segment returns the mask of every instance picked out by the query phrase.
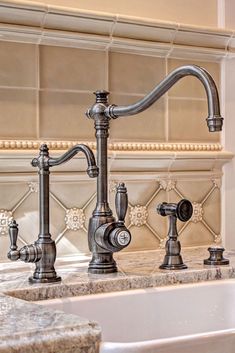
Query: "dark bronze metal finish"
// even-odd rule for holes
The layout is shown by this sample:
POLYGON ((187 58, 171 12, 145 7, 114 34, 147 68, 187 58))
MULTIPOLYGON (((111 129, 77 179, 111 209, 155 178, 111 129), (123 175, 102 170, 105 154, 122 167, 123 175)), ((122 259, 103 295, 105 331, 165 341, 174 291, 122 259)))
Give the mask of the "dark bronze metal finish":
POLYGON ((32 160, 32 166, 38 167, 39 181, 39 209, 40 227, 38 239, 34 244, 24 246, 24 247, 17 251, 17 246, 18 226, 15 220, 12 221, 9 226, 9 232, 11 244, 8 258, 13 261, 20 259, 25 262, 35 262, 36 267, 33 276, 28 279, 32 283, 48 283, 61 281, 61 278, 57 276, 54 266, 56 258, 56 246, 54 240, 52 240, 49 228, 50 223, 49 218, 49 183, 50 167, 59 165, 68 161, 79 152, 83 152, 85 155, 88 163, 87 174, 91 177, 96 177, 98 174, 98 169, 95 162, 95 158, 92 151, 85 145, 76 145, 61 156, 57 158, 50 158, 49 154, 49 150, 46 144, 42 144, 40 148, 39 157, 32 160))
POLYGON ((195 77, 199 79, 203 85, 205 89, 207 97, 208 107, 208 113, 207 122, 208 128, 210 132, 221 131, 222 129, 223 119, 220 114, 220 107, 218 93, 216 85, 213 79, 209 73, 204 69, 198 66, 194 65, 188 65, 177 68, 173 71, 163 80, 147 95, 142 99, 138 101, 134 104, 126 106, 121 106, 111 105, 107 106, 104 112, 105 116, 115 119, 122 116, 128 116, 137 114, 147 109, 155 102, 165 93, 178 81, 182 78, 190 75, 195 77))
MULTIPOLYGON (((137 114, 147 109, 174 85, 177 81, 186 76, 194 76, 201 81, 206 91, 208 104, 208 111, 207 124, 210 132, 219 131, 222 129, 223 119, 220 114, 219 98, 216 86, 214 81, 210 74, 204 69, 195 65, 189 65, 180 67, 173 71, 148 94, 142 99, 131 105, 125 106, 108 105, 108 91, 99 91, 95 92, 96 98, 96 102, 86 113, 87 117, 94 120, 97 140, 97 164, 99 168, 99 175, 97 181, 97 203, 89 224, 88 236, 89 242, 89 247, 92 254, 92 259, 89 265, 89 272, 96 273, 106 273, 118 271, 113 257, 113 251, 117 251, 128 245, 128 241, 124 247, 114 246, 111 240, 107 240, 109 232, 113 232, 113 228, 120 227, 120 222, 116 222, 108 203, 107 196, 107 141, 109 134, 109 120, 124 116, 128 116, 137 114), (112 224, 111 228, 108 227, 112 224)), ((125 239, 129 238, 125 235, 125 239)))
POLYGON ((227 265, 229 264, 229 260, 224 258, 223 255, 223 253, 225 249, 222 247, 209 247, 208 250, 210 254, 209 258, 204 260, 204 264, 207 265, 215 265, 213 266, 220 265, 227 265))
POLYGON ((92 253, 92 260, 90 261, 88 271, 92 273, 109 273, 116 272, 117 268, 115 260, 113 258, 113 252, 121 250, 129 244, 131 239, 130 233, 124 225, 124 221, 128 205, 128 200, 127 191, 125 186, 122 182, 117 188, 116 201, 116 208, 118 220, 116 221, 109 206, 108 199, 107 164, 107 142, 109 134, 109 122, 110 118, 105 116, 104 112, 108 105, 108 92, 104 91, 95 92, 96 98, 96 102, 87 113, 87 117, 94 119, 94 123, 96 132, 97 146, 97 163, 99 170, 99 174, 97 180, 97 203, 89 222, 88 236, 89 248, 92 253))
POLYGON ((184 222, 188 221, 191 217, 193 212, 193 208, 191 202, 187 200, 183 199, 178 204, 172 203, 168 203, 164 202, 157 206, 157 212, 162 216, 169 216, 169 222, 170 220, 168 236, 169 238, 166 243, 165 247, 166 253, 164 260, 162 264, 159 268, 162 269, 175 270, 182 269, 186 269, 187 267, 183 262, 182 257, 180 253, 181 251, 181 247, 180 242, 176 239, 178 239, 178 235, 176 223, 177 223, 177 218, 184 222))

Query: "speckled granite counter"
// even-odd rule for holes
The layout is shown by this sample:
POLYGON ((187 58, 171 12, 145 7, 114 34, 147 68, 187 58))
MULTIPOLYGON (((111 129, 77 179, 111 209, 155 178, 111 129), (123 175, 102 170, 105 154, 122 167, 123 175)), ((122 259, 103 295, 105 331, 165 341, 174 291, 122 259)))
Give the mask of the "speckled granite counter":
POLYGON ((134 253, 120 253, 115 255, 119 268, 119 272, 115 274, 99 275, 92 275, 87 273, 88 257, 66 257, 57 261, 56 266, 57 272, 63 278, 62 283, 43 285, 38 284, 30 285, 27 280, 31 270, 35 266, 19 262, 15 263, 9 262, 0 264, 0 353, 18 352, 23 353, 36 353, 40 352, 47 353, 98 353, 101 334, 98 324, 91 322, 87 319, 57 311, 53 311, 29 302, 44 299, 88 294, 160 286, 181 283, 189 283, 202 281, 235 278, 235 251, 224 255, 230 259, 230 265, 218 267, 203 266, 203 259, 208 257, 208 251, 204 248, 182 250, 184 261, 188 266, 188 270, 174 271, 166 271, 158 269, 165 253, 161 251, 149 251, 134 253))

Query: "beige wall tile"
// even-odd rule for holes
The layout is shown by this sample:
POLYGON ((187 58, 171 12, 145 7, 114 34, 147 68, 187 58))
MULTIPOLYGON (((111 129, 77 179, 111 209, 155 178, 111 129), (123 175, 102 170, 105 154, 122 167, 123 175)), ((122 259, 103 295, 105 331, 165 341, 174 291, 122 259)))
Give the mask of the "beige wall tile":
MULTIPOLYGON (((148 0, 148 2, 137 0, 122 0, 116 1, 98 0, 47 0, 46 3, 83 9, 88 9, 94 11, 101 11, 134 16, 154 18, 152 19, 170 20, 180 22, 196 24, 200 25, 217 26, 217 0, 159 0, 148 0)), ((33 0, 37 2, 41 2, 41 0, 33 0)))
POLYGON ((72 208, 74 207, 79 208, 83 208, 84 206, 90 198, 96 191, 96 180, 92 179, 88 180, 90 181, 81 181, 77 183, 73 182, 69 183, 55 183, 51 184, 51 190, 54 195, 58 196, 59 199, 66 208, 72 208))
POLYGON ((60 256, 66 255, 71 254, 69 255, 78 254, 85 254, 89 253, 87 237, 87 234, 82 230, 76 231, 68 230, 60 241, 58 242, 57 247, 57 255, 60 256))
POLYGON ((14 139, 16 138, 20 139, 31 138, 33 139, 37 137, 36 110, 36 91, 27 90, 21 89, 0 89, 0 94, 1 98, 0 103, 0 123, 1 129, 0 134, 0 138, 9 138, 14 139))
POLYGON ((194 180, 190 181, 180 180, 177 183, 177 188, 182 195, 186 198, 187 198, 192 202, 196 202, 201 203, 206 196, 212 188, 214 183, 210 180, 194 180))
POLYGON ((220 234, 221 230, 221 213, 220 206, 221 208, 220 190, 216 188, 210 196, 206 201, 203 206, 203 218, 211 228, 216 234, 220 234))
POLYGON ((138 55, 119 53, 110 53, 109 74, 110 74, 109 85, 109 89, 114 92, 135 93, 141 94, 146 93, 153 89, 165 76, 165 60, 161 58, 156 58, 148 56, 138 55))
POLYGON ((224 2, 225 10, 225 26, 228 28, 235 28, 235 15, 234 17, 235 9, 235 5, 234 0, 227 0, 224 2))
MULTIPOLYGON (((110 142, 119 141, 165 141, 165 116, 164 112, 165 106, 165 98, 166 97, 162 98, 151 107, 145 111, 135 116, 123 117, 111 121, 110 126, 110 142)), ((122 105, 128 105, 133 103, 142 98, 134 96, 112 94, 109 101, 113 104, 122 105)))
POLYGON ((203 100, 193 100, 175 99, 171 98, 169 101, 169 141, 177 141, 186 142, 190 141, 195 142, 219 142, 220 138, 220 133, 210 133, 207 128, 206 119, 208 115, 207 106, 207 102, 203 100))
POLYGON ((54 92, 44 91, 40 93, 40 138, 77 140, 81 139, 86 140, 94 140, 95 133, 93 120, 86 118, 85 111, 93 104, 95 100, 92 94, 65 92, 54 92))
POLYGON ((104 88, 105 83, 104 79, 105 75, 105 52, 93 50, 88 50, 72 48, 67 48, 52 46, 40 46, 40 84, 41 88, 69 89, 72 90, 94 90, 104 88))
MULTIPOLYGON (((201 82, 196 78, 191 76, 187 76, 176 83, 169 91, 169 97, 187 97, 202 98, 206 98, 206 93, 204 88, 201 82)), ((168 71, 169 73, 178 67, 185 65, 191 65, 191 64, 200 66, 206 69, 210 73, 214 80, 216 84, 219 92, 220 86, 220 64, 211 62, 204 62, 191 60, 169 59, 168 62, 168 71)))
MULTIPOLYGON (((211 245, 214 241, 214 239, 212 235, 206 227, 201 223, 196 223, 190 222, 188 226, 186 227, 182 233, 179 238, 181 245, 186 247, 191 246, 202 246, 211 245)), ((203 262, 203 258, 201 261, 203 262)), ((182 254, 183 256, 183 251, 182 254)))
POLYGON ((36 65, 36 46, 31 44, 17 43, 0 41, 0 86, 13 86, 32 87, 36 87, 37 68, 36 65))

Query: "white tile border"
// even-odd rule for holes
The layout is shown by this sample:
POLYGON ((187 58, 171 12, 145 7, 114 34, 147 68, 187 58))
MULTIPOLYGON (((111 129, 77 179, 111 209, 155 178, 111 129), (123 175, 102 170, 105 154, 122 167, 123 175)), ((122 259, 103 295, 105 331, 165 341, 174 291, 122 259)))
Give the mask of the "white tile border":
POLYGON ((232 46, 235 30, 187 25, 174 22, 167 22, 143 18, 82 10, 56 6, 49 6, 44 3, 37 3, 19 0, 18 1, 11 0, 7 1, 0 1, 0 40, 34 43, 37 44, 67 46, 72 47, 121 51, 141 53, 146 55, 159 56, 185 57, 186 54, 194 59, 196 54, 198 59, 214 59, 218 60, 229 55, 234 55, 230 42, 232 46))

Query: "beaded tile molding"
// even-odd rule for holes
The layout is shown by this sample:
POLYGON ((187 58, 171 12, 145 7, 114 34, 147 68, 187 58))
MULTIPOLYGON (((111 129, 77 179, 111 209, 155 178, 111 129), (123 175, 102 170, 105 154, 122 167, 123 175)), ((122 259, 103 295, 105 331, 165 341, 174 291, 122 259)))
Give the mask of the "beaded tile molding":
MULTIPOLYGON (((119 143, 109 143, 108 147, 112 152, 113 150, 120 151, 222 151, 222 145, 218 143, 212 144, 204 143, 153 143, 149 142, 137 143, 121 142, 119 143)), ((50 149, 55 150, 64 150, 68 149, 72 147, 78 143, 83 143, 87 145, 92 149, 96 149, 96 143, 92 141, 55 141, 21 140, 0 140, 0 150, 37 150, 42 143, 46 143, 50 149)))

